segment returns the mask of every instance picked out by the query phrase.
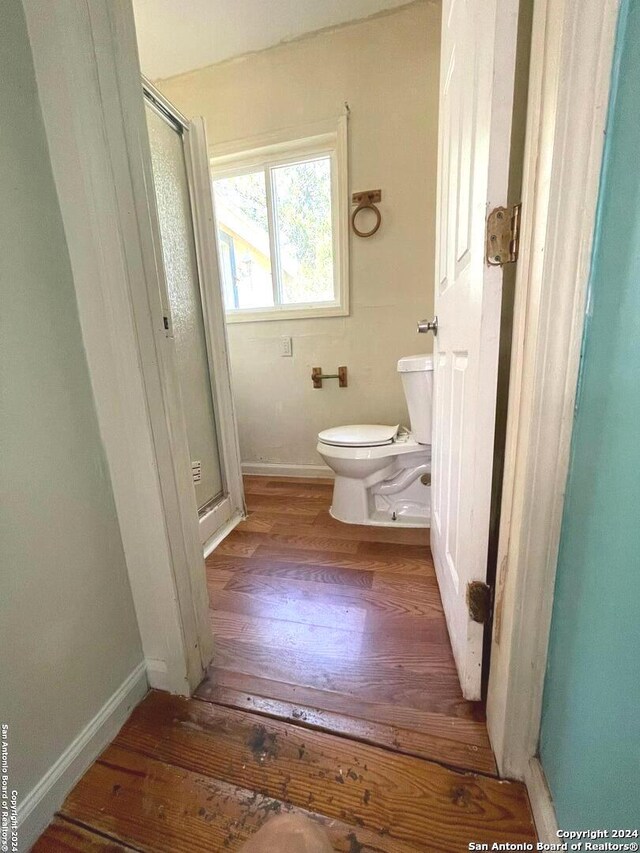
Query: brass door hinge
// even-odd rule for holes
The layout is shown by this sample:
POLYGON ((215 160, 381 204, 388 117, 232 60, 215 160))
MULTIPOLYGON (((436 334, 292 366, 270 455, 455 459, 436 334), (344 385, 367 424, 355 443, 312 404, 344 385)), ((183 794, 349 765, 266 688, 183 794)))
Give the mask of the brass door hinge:
POLYGON ((488 265, 499 266, 517 261, 519 252, 521 209, 521 203, 508 207, 496 207, 489 215, 487 219, 487 230, 486 259, 488 265))
POLYGON ((467 586, 467 602, 469 615, 472 621, 484 624, 489 620, 491 613, 491 589, 486 583, 479 581, 470 581, 467 586))

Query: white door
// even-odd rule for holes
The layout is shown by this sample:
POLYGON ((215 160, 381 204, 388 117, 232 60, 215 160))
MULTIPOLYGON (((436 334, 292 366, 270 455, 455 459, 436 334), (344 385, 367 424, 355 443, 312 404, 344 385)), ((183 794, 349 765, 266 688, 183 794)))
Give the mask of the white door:
POLYGON ((470 618, 467 596, 469 582, 486 580, 502 285, 502 269, 485 263, 485 223, 488 210, 506 204, 507 194, 518 6, 517 0, 444 0, 441 53, 439 155, 435 304, 438 326, 434 349, 434 413, 431 544, 452 646, 464 696, 469 699, 480 699, 483 625, 470 618))

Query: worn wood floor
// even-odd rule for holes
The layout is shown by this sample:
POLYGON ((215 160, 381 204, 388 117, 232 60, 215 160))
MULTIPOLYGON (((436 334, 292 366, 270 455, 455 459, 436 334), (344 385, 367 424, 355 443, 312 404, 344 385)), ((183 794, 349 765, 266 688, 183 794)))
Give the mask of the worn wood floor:
POLYGON ((496 767, 488 739, 483 705, 462 699, 429 547, 427 530, 345 525, 330 518, 332 482, 246 477, 245 490, 249 516, 207 560, 212 627, 217 646, 213 666, 197 695, 222 705, 260 711, 464 769, 495 775, 496 767))
POLYGON ((42 851, 138 851, 182 853, 235 850, 272 814, 287 810, 306 814, 326 825, 335 849, 349 853, 468 850, 469 842, 529 842, 535 839, 525 787, 497 779, 481 707, 461 698, 425 532, 344 526, 329 517, 331 486, 325 482, 246 478, 246 493, 250 514, 207 561, 216 657, 197 699, 186 700, 153 691, 137 709, 113 743, 84 776, 34 850, 42 851))

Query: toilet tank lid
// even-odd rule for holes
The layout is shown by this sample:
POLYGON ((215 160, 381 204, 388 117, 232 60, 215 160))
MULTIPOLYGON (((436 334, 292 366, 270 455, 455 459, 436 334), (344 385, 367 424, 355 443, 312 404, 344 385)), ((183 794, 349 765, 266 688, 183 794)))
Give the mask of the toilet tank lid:
POLYGON ((356 424, 330 428, 322 431, 317 435, 320 442, 337 446, 377 446, 391 443, 396 436, 399 428, 398 424, 393 426, 374 424, 367 425, 356 424))
POLYGON ((417 355, 400 358, 397 365, 398 372, 416 372, 433 371, 433 359, 432 355, 426 354, 421 355, 417 355))

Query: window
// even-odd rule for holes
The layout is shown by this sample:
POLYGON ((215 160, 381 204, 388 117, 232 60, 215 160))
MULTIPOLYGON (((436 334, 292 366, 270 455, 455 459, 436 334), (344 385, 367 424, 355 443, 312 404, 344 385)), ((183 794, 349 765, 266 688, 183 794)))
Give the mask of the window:
POLYGON ((346 180, 346 119, 342 119, 337 129, 301 139, 271 142, 261 146, 251 145, 250 150, 215 156, 211 160, 221 278, 227 321, 232 322, 343 315, 348 314, 348 265, 347 260, 348 220, 346 180))

